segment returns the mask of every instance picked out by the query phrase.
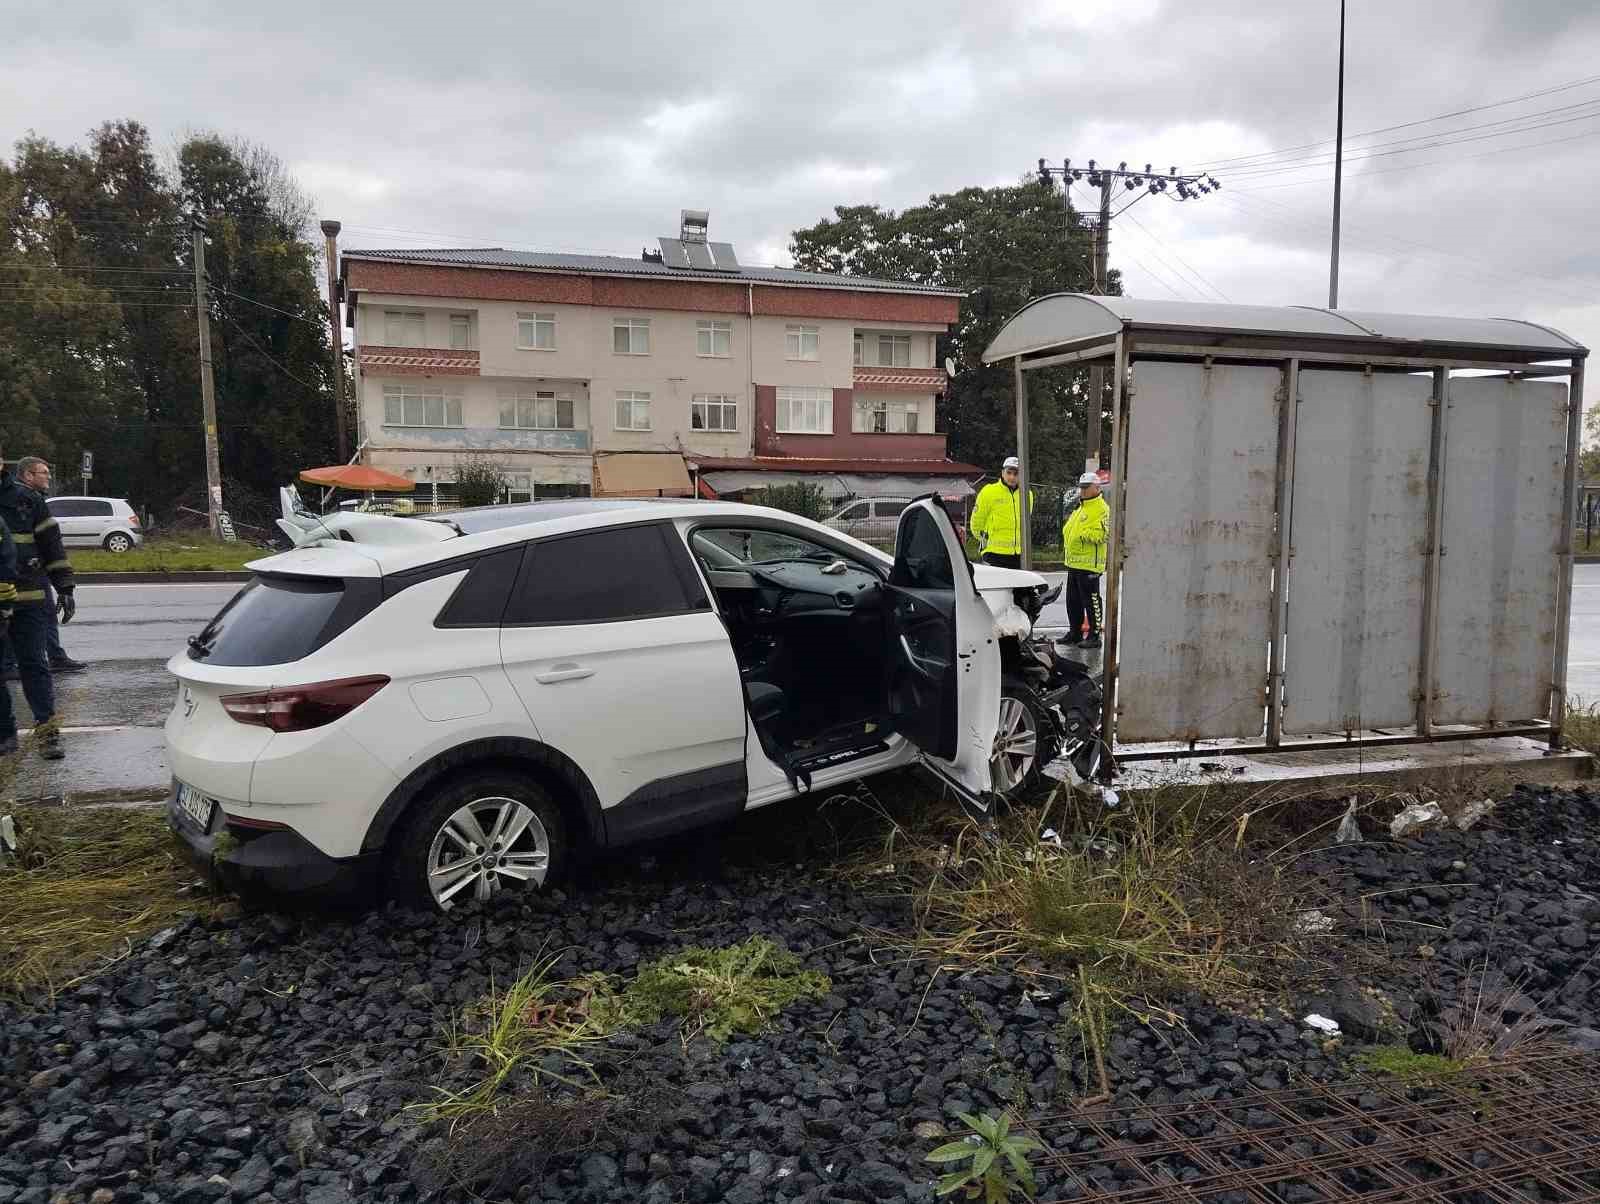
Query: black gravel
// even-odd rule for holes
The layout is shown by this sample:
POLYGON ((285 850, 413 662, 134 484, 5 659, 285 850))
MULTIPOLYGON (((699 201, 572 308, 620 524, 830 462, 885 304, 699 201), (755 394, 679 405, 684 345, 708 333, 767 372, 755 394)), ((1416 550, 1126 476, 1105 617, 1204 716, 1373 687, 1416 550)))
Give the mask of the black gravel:
MULTIPOLYGON (((512 1135, 489 1199, 587 1201, 932 1201, 934 1180, 922 1158, 957 1113, 1021 1105, 1035 1113, 1062 1108, 1087 1088, 1080 1056, 1059 1038, 1065 1001, 1008 972, 942 973, 871 942, 866 931, 910 931, 909 901, 824 882, 805 868, 722 864, 703 852, 609 867, 574 892, 511 900, 446 919, 392 909, 334 920, 255 914, 222 924, 188 923, 149 940, 103 974, 35 1012, 0 1009, 0 1204, 151 1204, 467 1200, 474 1196, 439 1179, 439 1137, 418 1131, 405 1108, 467 1078, 442 1070, 438 1032, 446 1018, 544 953, 563 950, 556 976, 599 970, 622 974, 683 944, 725 945, 763 932, 833 978, 832 994, 793 1006, 760 1038, 683 1041, 671 1022, 620 1037, 590 1057, 613 1093, 634 1100, 575 1153, 527 1161, 538 1134, 512 1135)), ((1600 798, 1522 788, 1478 829, 1333 848, 1303 859, 1307 872, 1325 879, 1339 935, 1328 946, 1359 948, 1342 970, 1305 983, 1292 1011, 1244 1014, 1201 1003, 1177 1006, 1183 1029, 1124 1024, 1113 1032, 1107 1061, 1119 1100, 1158 1103, 1284 1087, 1297 1077, 1339 1078, 1349 1046, 1393 1025, 1419 1048, 1488 966, 1576 1043, 1600 1042, 1600 798), (1333 1045, 1295 1019, 1305 1007, 1332 1014, 1351 1036, 1333 1045)))

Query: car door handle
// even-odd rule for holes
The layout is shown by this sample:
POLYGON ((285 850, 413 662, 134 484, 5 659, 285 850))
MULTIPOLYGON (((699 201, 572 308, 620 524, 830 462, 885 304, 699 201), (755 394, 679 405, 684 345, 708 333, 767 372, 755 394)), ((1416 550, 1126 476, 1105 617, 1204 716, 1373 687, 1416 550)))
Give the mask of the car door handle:
POLYGON ((572 662, 562 662, 549 669, 535 673, 535 680, 543 685, 587 678, 593 675, 594 669, 572 662))

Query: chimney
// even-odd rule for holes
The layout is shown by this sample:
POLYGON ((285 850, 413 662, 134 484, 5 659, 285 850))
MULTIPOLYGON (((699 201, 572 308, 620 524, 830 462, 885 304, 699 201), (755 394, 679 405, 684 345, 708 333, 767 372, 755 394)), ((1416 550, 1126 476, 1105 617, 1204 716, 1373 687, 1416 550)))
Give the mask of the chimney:
POLYGON ((709 217, 708 211, 684 209, 681 213, 681 222, 680 239, 685 243, 705 244, 707 240, 709 217))

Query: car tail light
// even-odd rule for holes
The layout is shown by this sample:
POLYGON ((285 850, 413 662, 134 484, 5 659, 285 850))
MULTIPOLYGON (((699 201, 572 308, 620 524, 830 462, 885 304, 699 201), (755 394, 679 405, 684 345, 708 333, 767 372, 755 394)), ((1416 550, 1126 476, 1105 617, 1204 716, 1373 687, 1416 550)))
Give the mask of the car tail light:
POLYGON ((235 720, 243 724, 263 726, 279 733, 310 730, 333 722, 365 702, 390 682, 388 676, 374 675, 333 680, 301 686, 280 688, 263 692, 225 696, 220 700, 224 710, 235 720))
POLYGON ((140 525, 140 521, 137 515, 129 515, 127 519, 128 525, 133 528, 138 528, 140 525))

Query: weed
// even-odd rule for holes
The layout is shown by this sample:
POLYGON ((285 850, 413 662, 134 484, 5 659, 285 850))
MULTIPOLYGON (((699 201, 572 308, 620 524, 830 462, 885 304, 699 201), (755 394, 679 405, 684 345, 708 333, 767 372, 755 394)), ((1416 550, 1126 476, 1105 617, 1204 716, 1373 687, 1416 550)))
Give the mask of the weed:
POLYGON ((72 556, 74 569, 81 573, 112 572, 239 571, 249 562, 272 554, 271 550, 246 542, 227 543, 199 537, 189 540, 153 540, 121 554, 101 549, 73 549, 72 556))
POLYGON ((17 997, 40 990, 52 993, 69 985, 103 959, 125 954, 133 942, 192 914, 215 915, 230 906, 213 898, 178 850, 164 816, 155 809, 103 809, 76 811, 58 807, 22 806, 13 810, 19 844, 17 865, 0 869, 0 995, 17 997))
POLYGON ((781 1009, 802 998, 825 996, 832 987, 827 976, 803 969, 799 957, 758 934, 735 946, 719 948, 689 947, 642 967, 632 984, 602 1004, 602 1011, 615 1023, 649 1025, 669 1015, 683 1017, 688 1035, 703 1033, 724 1041, 734 1032, 758 1033, 781 1009))
POLYGON ((544 1077, 575 1086, 571 1080, 542 1066, 543 1058, 560 1053, 585 1071, 587 1067, 579 1051, 602 1038, 609 1030, 592 993, 583 993, 581 985, 551 981, 547 976, 560 955, 537 961, 503 992, 492 990, 487 998, 466 1011, 447 1036, 448 1057, 481 1065, 482 1075, 471 1088, 461 1091, 439 1090, 439 1099, 415 1106, 421 1122, 449 1121, 453 1129, 467 1120, 497 1110, 501 1088, 516 1074, 544 1077))
POLYGON ((1563 735, 1568 746, 1600 756, 1600 702, 1586 702, 1582 700, 1573 700, 1566 710, 1563 725, 1563 735))
POLYGON ((982 1199, 985 1204, 1007 1204, 1014 1189, 1020 1190, 1024 1197, 1031 1200, 1036 1192, 1036 1183, 1026 1155, 1041 1146, 1032 1137, 1009 1134, 1010 1117, 959 1113, 959 1118, 973 1132, 965 1138, 940 1146, 926 1156, 926 1161, 938 1164, 949 1164, 971 1160, 966 1168, 944 1174, 938 1183, 937 1194, 942 1197, 963 1189, 968 1199, 982 1199))
POLYGON ((1356 1060, 1366 1068, 1375 1072, 1390 1075, 1410 1083, 1430 1081, 1456 1074, 1465 1068, 1466 1061, 1435 1054, 1417 1053, 1404 1046, 1379 1046, 1364 1050, 1356 1055, 1356 1060))

